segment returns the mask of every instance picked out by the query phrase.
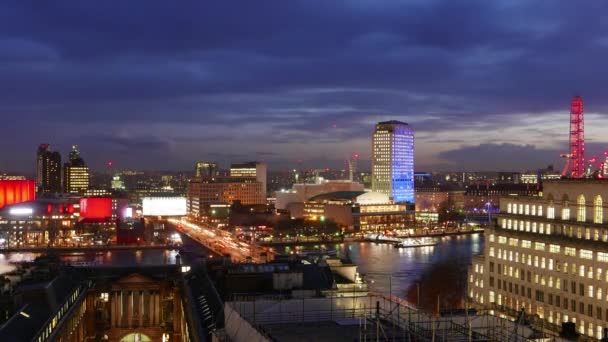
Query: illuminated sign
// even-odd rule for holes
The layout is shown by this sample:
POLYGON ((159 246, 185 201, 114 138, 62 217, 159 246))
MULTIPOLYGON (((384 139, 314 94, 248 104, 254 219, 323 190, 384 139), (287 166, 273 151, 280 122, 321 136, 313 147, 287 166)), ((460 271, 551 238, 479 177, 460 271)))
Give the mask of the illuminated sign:
POLYGON ((142 201, 143 216, 185 216, 187 213, 187 201, 185 197, 144 197, 142 201))
POLYGON ((12 215, 32 215, 33 213, 33 209, 31 208, 12 208, 9 210, 9 214, 12 215))
POLYGON ((108 197, 85 197, 80 199, 80 217, 85 218, 99 219, 103 218, 107 218, 112 216, 112 198, 108 197))

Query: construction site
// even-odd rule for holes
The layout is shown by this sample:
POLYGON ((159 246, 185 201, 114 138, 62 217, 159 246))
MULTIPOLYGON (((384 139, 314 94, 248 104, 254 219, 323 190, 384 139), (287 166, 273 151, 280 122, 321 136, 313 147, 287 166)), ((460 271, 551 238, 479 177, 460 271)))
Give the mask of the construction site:
POLYGON ((250 301, 241 301, 227 302, 224 307, 225 329, 221 335, 216 335, 218 340, 231 341, 413 341, 495 341, 499 342, 550 341, 567 341, 517 321, 513 321, 473 310, 465 310, 439 315, 430 315, 415 309, 407 303, 396 298, 372 294, 362 296, 290 299, 257 299, 250 301))

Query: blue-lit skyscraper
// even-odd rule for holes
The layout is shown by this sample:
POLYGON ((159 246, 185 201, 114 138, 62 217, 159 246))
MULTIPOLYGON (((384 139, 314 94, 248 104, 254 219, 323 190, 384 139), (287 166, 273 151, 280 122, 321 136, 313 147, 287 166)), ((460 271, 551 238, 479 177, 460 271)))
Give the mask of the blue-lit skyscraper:
POLYGON ((376 126, 372 141, 372 190, 388 194, 395 202, 405 202, 414 203, 414 136, 411 128, 406 122, 394 121, 379 122, 376 126))

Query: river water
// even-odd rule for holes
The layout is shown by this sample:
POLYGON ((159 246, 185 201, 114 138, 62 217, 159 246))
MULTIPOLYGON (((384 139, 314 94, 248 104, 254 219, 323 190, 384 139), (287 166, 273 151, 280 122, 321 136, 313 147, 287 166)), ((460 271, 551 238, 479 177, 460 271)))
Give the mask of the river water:
MULTIPOLYGON (((483 253, 484 238, 482 234, 472 234, 459 236, 443 237, 437 246, 397 249, 390 244, 370 242, 356 242, 322 246, 331 249, 335 249, 341 258, 349 257, 358 267, 359 273, 363 274, 370 290, 374 292, 401 297, 430 311, 435 311, 438 305, 441 309, 462 307, 462 302, 465 296, 467 269, 473 255, 483 253)), ((65 261, 74 262, 87 262, 101 264, 134 265, 141 264, 147 265, 172 264, 176 262, 177 250, 138 250, 134 249, 99 252, 78 252, 61 254, 60 258, 65 261)), ((33 260, 40 253, 0 253, 0 274, 12 270, 14 263, 33 260)), ((289 252, 298 249, 307 247, 299 246, 295 247, 287 247, 282 251, 289 252)), ((190 241, 184 241, 186 245, 191 245, 190 241)))
MULTIPOLYGON (((357 242, 317 246, 336 250, 339 257, 349 257, 354 263, 358 265, 359 273, 363 274, 370 290, 377 293, 396 296, 406 299, 428 311, 436 311, 438 304, 440 309, 457 308, 462 308, 466 292, 467 269, 471 261, 472 256, 483 253, 484 239, 482 234, 474 234, 446 237, 441 238, 438 245, 430 247, 404 248, 394 248, 391 244, 370 242, 357 242)), ((288 253, 297 248, 311 248, 311 246, 286 247, 284 251, 288 253)))

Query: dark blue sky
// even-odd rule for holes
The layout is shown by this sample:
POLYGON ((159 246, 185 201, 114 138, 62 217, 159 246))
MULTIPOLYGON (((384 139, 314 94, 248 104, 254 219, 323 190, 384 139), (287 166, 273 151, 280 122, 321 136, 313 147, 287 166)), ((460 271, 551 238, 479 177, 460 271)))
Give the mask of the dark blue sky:
POLYGON ((416 129, 416 170, 511 169, 534 169, 552 163, 561 168, 558 153, 566 150, 569 100, 574 93, 584 96, 589 155, 608 147, 608 86, 608 4, 602 1, 421 1, 375 0, 325 1, 201 1, 63 1, 5 0, 0 3, 0 129, 0 170, 33 171, 37 143, 47 142, 66 155, 70 145, 78 143, 85 159, 95 168, 112 159, 118 168, 145 169, 190 169, 195 160, 242 161, 262 158, 276 168, 293 167, 299 158, 307 167, 341 166, 344 158, 356 151, 369 160, 371 134, 375 122, 392 118, 408 122, 416 129))

